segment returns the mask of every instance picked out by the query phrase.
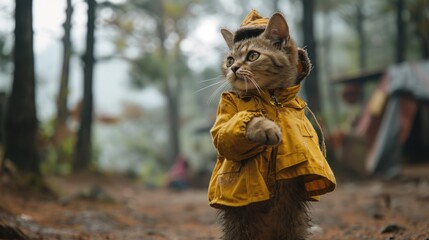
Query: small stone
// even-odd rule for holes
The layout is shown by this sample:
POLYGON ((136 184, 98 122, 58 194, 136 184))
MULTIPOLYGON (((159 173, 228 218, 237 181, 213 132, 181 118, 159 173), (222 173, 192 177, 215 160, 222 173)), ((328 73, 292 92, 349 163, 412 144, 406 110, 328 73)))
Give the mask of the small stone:
POLYGON ((308 230, 308 232, 314 235, 316 234, 320 234, 324 231, 323 230, 320 226, 315 224, 316 225, 312 225, 308 230))
POLYGON ((384 216, 381 212, 380 210, 379 210, 375 207, 372 207, 368 208, 368 214, 374 219, 375 219, 379 220, 384 218, 384 216))
POLYGON ((374 212, 373 214, 372 212, 372 217, 375 219, 379 220, 384 218, 384 215, 382 213, 378 212, 374 212))
POLYGON ((404 228, 396 224, 390 224, 388 225, 383 228, 382 228, 381 232, 382 234, 389 233, 395 233, 399 231, 404 229, 404 228))

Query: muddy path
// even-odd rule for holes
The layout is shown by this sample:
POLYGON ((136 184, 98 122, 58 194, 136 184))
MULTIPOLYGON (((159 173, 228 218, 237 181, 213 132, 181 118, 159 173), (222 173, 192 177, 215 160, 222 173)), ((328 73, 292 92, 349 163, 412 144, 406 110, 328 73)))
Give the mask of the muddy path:
MULTIPOLYGON (((85 174, 71 177, 49 177, 48 180, 58 193, 60 197, 54 197, 21 189, 4 177, 1 179, 0 192, 0 239, 172 239, 219 239, 220 233, 216 210, 207 206, 206 189, 196 189, 181 191, 162 189, 151 190, 143 187, 142 183, 137 183, 121 176, 85 174)), ((354 181, 348 180, 340 181, 337 190, 323 197, 320 202, 311 205, 313 223, 311 239, 318 240, 370 239, 381 240, 429 240, 429 173, 417 168, 418 175, 412 172, 399 179, 387 181, 376 180, 366 181, 354 181)))

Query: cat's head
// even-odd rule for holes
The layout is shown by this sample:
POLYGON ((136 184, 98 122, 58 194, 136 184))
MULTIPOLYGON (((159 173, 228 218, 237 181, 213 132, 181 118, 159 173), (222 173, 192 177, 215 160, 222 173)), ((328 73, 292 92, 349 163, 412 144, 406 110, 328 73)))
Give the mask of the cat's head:
POLYGON ((222 28, 221 32, 229 48, 229 52, 222 65, 222 72, 235 90, 241 91, 266 89, 286 88, 298 84, 303 78, 302 74, 303 68, 300 60, 304 56, 309 65, 309 61, 304 50, 298 49, 294 41, 290 38, 288 25, 283 15, 279 13, 275 13, 269 20, 261 18, 256 18, 259 24, 247 26, 243 26, 234 33, 222 28))

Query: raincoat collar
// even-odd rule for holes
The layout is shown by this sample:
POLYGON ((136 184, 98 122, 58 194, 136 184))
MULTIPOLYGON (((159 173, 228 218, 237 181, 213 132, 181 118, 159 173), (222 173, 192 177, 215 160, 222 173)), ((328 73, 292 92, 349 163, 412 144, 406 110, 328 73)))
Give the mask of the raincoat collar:
POLYGON ((285 88, 281 88, 270 90, 256 91, 258 90, 252 90, 245 92, 238 92, 238 97, 244 100, 256 97, 261 99, 265 102, 276 107, 281 107, 304 108, 307 104, 299 98, 296 97, 300 89, 300 84, 291 87, 285 88), (291 101, 295 99, 298 101, 291 101))

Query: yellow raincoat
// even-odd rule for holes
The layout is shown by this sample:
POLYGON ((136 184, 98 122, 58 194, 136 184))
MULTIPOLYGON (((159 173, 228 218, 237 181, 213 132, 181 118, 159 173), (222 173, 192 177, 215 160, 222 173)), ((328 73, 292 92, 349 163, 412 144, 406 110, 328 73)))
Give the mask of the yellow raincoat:
POLYGON ((211 132, 213 142, 218 152, 217 162, 213 171, 209 186, 209 202, 211 206, 216 207, 226 206, 237 207, 270 199, 270 188, 276 180, 289 179, 303 176, 307 193, 308 200, 318 200, 320 195, 334 190, 336 183, 335 178, 322 152, 319 147, 317 134, 304 113, 306 103, 297 96, 300 84, 280 91, 274 96, 266 92, 245 94, 231 91, 223 93, 218 107, 217 118, 211 132), (282 140, 280 145, 275 148, 253 142, 246 138, 246 125, 255 116, 263 116, 275 122, 282 128, 282 140))

